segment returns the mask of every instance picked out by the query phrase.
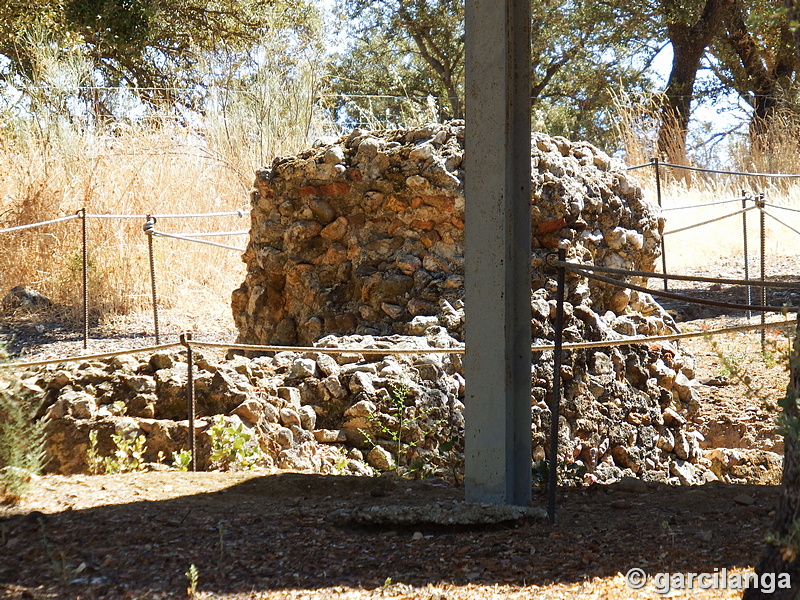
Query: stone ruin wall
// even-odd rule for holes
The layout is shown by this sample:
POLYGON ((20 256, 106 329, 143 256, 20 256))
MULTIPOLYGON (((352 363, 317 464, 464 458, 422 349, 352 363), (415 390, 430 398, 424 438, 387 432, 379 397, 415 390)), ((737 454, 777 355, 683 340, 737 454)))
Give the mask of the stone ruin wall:
MULTIPOLYGON (((360 334, 372 342, 373 336, 401 334, 463 338, 464 123, 454 122, 406 131, 369 132, 357 130, 331 144, 321 144, 294 157, 276 159, 271 168, 259 171, 253 192, 251 239, 244 257, 248 267, 246 281, 233 293, 232 305, 241 343, 268 344, 310 344, 326 335, 360 334)), ((572 351, 564 355, 564 391, 560 451, 568 462, 577 461, 603 480, 625 473, 691 483, 714 477, 701 457, 701 437, 690 424, 697 407, 692 387, 693 361, 675 343, 654 343, 594 351, 572 351)), ((659 251, 663 220, 617 161, 590 145, 534 133, 532 148, 532 326, 534 343, 553 339, 555 279, 545 262, 547 254, 562 246, 570 260, 626 269, 652 270, 659 251)), ((677 330, 670 316, 648 295, 594 283, 569 273, 564 340, 615 340, 623 335, 672 333, 677 330)), ((549 417, 547 406, 552 378, 552 352, 543 352, 534 357, 532 411, 535 460, 544 458, 549 417)), ((438 365, 448 378, 464 376, 457 356, 438 365)), ((344 404, 380 400, 359 385, 344 404)))
MULTIPOLYGON (((377 334, 406 333, 413 317, 439 314, 443 300, 458 304, 463 298, 464 201, 463 188, 464 127, 459 122, 411 130, 374 133, 357 130, 335 144, 314 148, 295 157, 277 159, 272 167, 258 172, 253 194, 251 240, 243 259, 249 265, 246 281, 233 295, 233 311, 241 343, 282 344, 309 344, 326 334, 377 334)), ((660 242, 660 223, 654 209, 642 200, 642 192, 608 156, 586 143, 573 144, 564 139, 535 134, 532 158, 533 290, 547 288, 543 258, 548 251, 566 244, 571 258, 617 268, 653 269, 660 242)), ((590 304, 595 311, 624 314, 631 300, 631 293, 597 286, 570 285, 574 304, 590 304)), ((633 310, 641 314, 650 300, 633 295, 633 310)))
MULTIPOLYGON (((296 157, 280 159, 259 174, 253 198, 253 223, 246 280, 232 298, 241 341, 259 343, 311 343, 320 347, 377 349, 375 354, 283 351, 253 358, 238 355, 222 361, 195 351, 199 467, 212 469, 210 425, 221 416, 229 427, 243 428, 262 452, 261 466, 309 472, 366 475, 392 469, 396 450, 398 383, 406 412, 400 437, 405 445, 403 462, 428 474, 457 477, 463 456, 465 382, 460 356, 430 351, 463 346, 463 124, 453 123, 399 132, 356 132, 333 143, 320 145, 296 157), (418 354, 394 355, 397 347, 419 349, 418 354)), ((702 457, 702 436, 693 430, 694 395, 692 359, 675 344, 656 342, 625 347, 566 352, 562 369, 563 393, 559 457, 573 476, 586 468, 585 480, 612 481, 626 475, 685 484, 714 480, 777 483, 763 473, 780 473, 759 458, 742 466, 719 452, 702 457)), ((555 281, 544 260, 556 247, 567 248, 569 259, 624 268, 653 269, 664 224, 620 166, 591 145, 535 134, 533 152, 531 324, 535 344, 553 339, 555 281)), ((143 459, 153 468, 167 468, 173 453, 187 448, 186 393, 186 351, 171 350, 140 357, 124 356, 47 366, 20 375, 20 392, 42 397, 41 416, 46 416, 47 471, 63 473, 86 472, 90 432, 96 432, 101 456, 114 453, 113 434, 145 438, 143 459)), ((671 319, 648 295, 625 292, 569 274, 565 341, 612 340, 623 335, 669 333, 675 329, 671 319)), ((532 431, 536 461, 546 454, 553 352, 539 352, 532 363, 532 431)))

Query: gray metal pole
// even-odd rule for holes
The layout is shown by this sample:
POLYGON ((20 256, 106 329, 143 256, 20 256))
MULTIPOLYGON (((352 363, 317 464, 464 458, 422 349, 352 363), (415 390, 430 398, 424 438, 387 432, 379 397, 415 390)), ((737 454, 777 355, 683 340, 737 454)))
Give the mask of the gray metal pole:
POLYGON ((86 212, 86 207, 79 209, 77 213, 81 219, 82 243, 82 295, 83 329, 83 348, 88 349, 89 325, 88 281, 88 258, 87 235, 86 212))
POLYGON ((465 261, 466 283, 466 428, 465 491, 466 501, 527 506, 531 500, 531 404, 530 250, 531 244, 530 180, 530 31, 531 13, 529 0, 466 0, 466 231, 465 261))
POLYGON ((191 459, 188 471, 197 471, 196 435, 195 426, 196 405, 193 368, 194 364, 193 348, 191 344, 192 337, 191 333, 186 332, 180 335, 180 342, 187 348, 187 401, 188 423, 188 436, 189 448, 191 459))

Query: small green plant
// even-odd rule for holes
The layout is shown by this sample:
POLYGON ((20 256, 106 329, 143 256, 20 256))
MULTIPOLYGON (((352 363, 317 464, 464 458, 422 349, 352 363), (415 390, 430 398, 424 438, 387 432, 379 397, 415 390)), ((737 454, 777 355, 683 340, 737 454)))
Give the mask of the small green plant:
MULTIPOLYGON (((432 419, 432 411, 406 403, 411 389, 408 381, 402 379, 388 382, 386 389, 390 394, 385 411, 389 418, 376 414, 369 415, 367 419, 375 425, 372 429, 380 438, 390 440, 394 448, 394 456, 396 467, 398 473, 416 478, 425 478, 444 471, 451 470, 454 481, 458 482, 463 459, 455 449, 458 440, 456 435, 438 441, 436 449, 420 453, 412 451, 417 447, 420 432, 434 430, 442 426, 442 420, 432 419), (415 431, 416 435, 408 436, 415 431)), ((362 430, 368 444, 377 445, 370 431, 362 430)))
POLYGON ((189 467, 191 464, 191 452, 188 450, 183 450, 179 451, 173 452, 172 457, 173 458, 172 467, 177 470, 182 471, 188 471, 189 467))
POLYGON ((342 448, 338 448, 338 456, 336 460, 333 465, 334 470, 336 474, 340 474, 346 471, 348 464, 348 458, 345 452, 342 448))
MULTIPOLYGON (((380 437, 391 440, 395 446, 395 464, 399 467, 405 463, 403 458, 410 448, 415 446, 416 442, 403 443, 402 436, 404 424, 410 420, 418 421, 419 417, 414 407, 406 407, 406 401, 409 390, 408 382, 400 380, 389 382, 386 389, 389 393, 389 404, 385 411, 392 419, 388 423, 378 414, 369 415, 368 419, 372 422, 380 433, 380 437), (414 409, 409 413, 408 409, 414 409)), ((375 445, 375 441, 371 437, 370 432, 362 431, 370 444, 375 445)))
POLYGON ((197 597, 197 588, 199 577, 199 573, 197 567, 192 563, 189 568, 185 575, 189 583, 187 590, 187 596, 190 600, 197 597))
POLYGON ((102 457, 98 449, 98 435, 96 429, 89 432, 89 445, 86 456, 87 466, 91 474, 115 474, 142 470, 144 466, 143 455, 146 438, 141 434, 132 438, 123 432, 112 434, 111 438, 115 446, 115 450, 110 456, 102 457))
MULTIPOLYGON (((585 485, 584 481, 584 477, 588 471, 585 465, 579 463, 559 459, 557 465, 558 480, 559 485, 579 487, 585 485)), ((549 482, 550 472, 550 463, 548 459, 543 459, 533 464, 532 473, 533 482, 540 485, 545 485, 549 482)))
POLYGON ((772 533, 767 534, 765 541, 769 544, 778 546, 783 561, 787 563, 794 562, 800 553, 800 518, 792 522, 788 532, 782 536, 772 533))
POLYGON ((215 467, 221 469, 238 468, 251 469, 263 459, 263 454, 259 446, 249 443, 253 436, 245 431, 242 423, 235 427, 226 424, 223 415, 218 415, 210 431, 212 450, 210 460, 215 467))
POLYGON ((46 419, 36 418, 42 404, 42 395, 34 386, 23 383, 4 370, 0 370, 0 497, 10 502, 18 502, 32 485, 36 475, 40 473, 46 462, 44 446, 46 419))
MULTIPOLYGON (((748 366, 742 358, 725 352, 715 338, 707 337, 712 351, 717 357, 721 365, 721 371, 734 383, 740 383, 745 387, 745 396, 758 402, 763 410, 768 411, 774 410, 776 403, 771 391, 764 383, 757 384, 748 370, 748 366)), ((762 350, 761 356, 767 366, 777 364, 777 361, 789 359, 787 353, 778 349, 777 342, 770 350, 762 350)))
POLYGON ((89 446, 86 455, 86 461, 90 474, 96 475, 102 473, 103 467, 103 460, 99 453, 98 448, 97 430, 91 430, 89 433, 89 446))
POLYGON ((123 401, 119 400, 114 402, 111 406, 110 411, 113 414, 117 416, 125 416, 127 412, 127 404, 123 401))

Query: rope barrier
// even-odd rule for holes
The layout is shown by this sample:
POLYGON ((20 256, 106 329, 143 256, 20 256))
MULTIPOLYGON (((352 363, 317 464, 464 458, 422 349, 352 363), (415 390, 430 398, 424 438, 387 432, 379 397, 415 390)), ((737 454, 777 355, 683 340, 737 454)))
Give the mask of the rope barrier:
POLYGON ((766 203, 765 201, 764 206, 794 212, 800 212, 800 209, 796 208, 779 205, 772 203, 766 203))
POLYGON ((674 280, 747 286, 789 289, 800 289, 800 282, 767 282, 759 280, 720 278, 714 278, 698 276, 669 274, 634 270, 628 270, 555 260, 548 264, 555 266, 563 266, 571 270, 582 271, 587 270, 618 275, 674 280))
POLYGON ((741 210, 705 221, 673 230, 662 233, 664 236, 682 232, 699 227, 719 221, 726 219, 730 217, 737 216, 757 208, 757 206, 751 206, 741 210))
POLYGON ((0 229, 0 234, 32 228, 62 222, 79 218, 80 217, 76 214, 57 218, 45 221, 21 225, 3 229, 0 229))
POLYGON ((244 217, 245 214, 250 212, 250 208, 245 208, 233 211, 202 213, 170 214, 86 214, 87 218, 104 219, 145 219, 151 216, 157 219, 201 218, 208 217, 220 217, 233 216, 244 217))
MULTIPOLYGON (((796 306, 777 306, 755 305, 740 304, 705 300, 668 292, 655 290, 590 273, 583 271, 582 273, 585 277, 596 280, 616 286, 646 293, 659 297, 663 297, 707 306, 737 310, 759 312, 776 312, 780 313, 784 311, 796 312, 800 312, 800 307, 796 306)), ((569 262, 568 265, 572 266, 569 262)))
MULTIPOLYGON (((692 338, 743 332, 754 331, 761 329, 761 323, 697 331, 684 332, 657 336, 636 336, 613 340, 566 343, 561 345, 564 350, 572 350, 624 346, 650 342, 673 341, 692 338)), ((785 320, 781 321, 773 321, 765 323, 763 327, 792 326, 793 322, 785 320)), ((531 347, 532 352, 552 350, 556 349, 554 344, 547 345, 536 345, 531 347)))
POLYGON ((150 346, 104 353, 64 357, 56 359, 45 359, 37 361, 23 362, 0 363, 0 369, 26 368, 51 365, 78 361, 95 360, 145 352, 155 352, 161 350, 173 348, 181 346, 179 342, 174 343, 154 345, 150 346))
POLYGON ((662 212, 665 212, 679 210, 692 209, 708 207, 736 202, 749 199, 747 196, 721 201, 693 205, 664 208, 663 207, 662 212))
MULTIPOLYGON (((775 173, 753 172, 743 172, 727 170, 712 169, 699 167, 695 167, 664 162, 659 161, 657 165, 679 169, 715 174, 753 177, 774 178, 800 178, 800 174, 787 174, 775 173)), ((626 168, 628 170, 634 170, 656 165, 655 161, 651 161, 647 163, 626 168)))
MULTIPOLYGON (((213 217, 236 216, 242 217, 251 210, 247 208, 233 211, 205 213, 149 215, 127 214, 95 214, 87 213, 84 218, 103 219, 145 219, 149 216, 162 219, 176 218, 194 218, 213 217)), ((0 234, 28 229, 81 218, 78 214, 75 214, 44 221, 32 223, 1 229, 0 234)), ((209 234, 195 234, 198 235, 239 235, 239 232, 229 232, 231 233, 209 234)))
POLYGON ((770 217, 779 223, 792 231, 800 236, 800 230, 799 230, 788 224, 783 221, 769 212, 761 208, 762 213, 770 217))
POLYGON ((251 232, 248 230, 237 230, 239 231, 216 232, 181 233, 175 235, 181 235, 187 237, 192 237, 196 238, 205 237, 221 237, 230 236, 247 235, 251 232))
POLYGON ((317 347, 311 346, 299 347, 272 345, 229 344, 213 342, 205 342, 192 340, 191 344, 202 347, 259 352, 282 352, 286 351, 298 353, 313 352, 325 354, 359 353, 364 355, 409 354, 464 354, 464 348, 366 348, 351 347, 341 348, 317 347))
POLYGON ((245 252, 246 249, 216 242, 200 239, 191 238, 176 234, 172 234, 159 231, 153 229, 152 234, 154 235, 186 241, 205 244, 241 252, 245 252))
MULTIPOLYGON (((351 347, 339 348, 234 344, 188 340, 190 346, 258 352, 287 352, 298 353, 313 352, 324 354, 358 353, 364 355, 439 354, 460 355, 465 354, 465 348, 368 348, 351 347)), ((790 327, 794 323, 785 319, 778 321, 770 321, 764 324, 754 324, 655 336, 633 336, 612 340, 566 343, 561 346, 566 350, 575 350, 624 346, 652 342, 674 341, 699 337, 711 336, 760 330, 764 327, 790 327)), ((0 364, 0 369, 21 369, 79 361, 96 360, 146 352, 152 352, 186 346, 187 342, 170 343, 91 355, 82 355, 26 362, 15 362, 0 364)), ((554 344, 531 345, 531 352, 549 351, 556 349, 554 344)))

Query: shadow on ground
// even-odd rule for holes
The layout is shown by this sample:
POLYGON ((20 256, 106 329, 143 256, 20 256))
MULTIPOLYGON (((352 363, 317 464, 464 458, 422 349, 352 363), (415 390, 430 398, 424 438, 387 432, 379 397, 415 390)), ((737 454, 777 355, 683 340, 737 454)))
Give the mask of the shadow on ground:
MULTIPOLYGON (((558 517, 554 527, 540 520, 524 520, 488 527, 356 527, 342 525, 329 517, 340 508, 419 505, 460 502, 464 491, 438 481, 411 481, 387 477, 367 478, 287 474, 254 477, 224 490, 156 501, 134 502, 47 514, 7 508, 0 511, 0 598, 118 598, 185 597, 188 566, 197 565, 200 590, 221 596, 290 589, 316 589, 336 586, 378 588, 387 580, 420 586, 428 583, 538 585, 554 582, 579 582, 598 576, 610 576, 637 566, 650 573, 686 571, 701 572, 752 565, 761 553, 779 488, 713 483, 698 487, 672 487, 653 483, 633 493, 619 484, 565 489, 558 492, 558 517)), ((544 490, 534 492, 534 505, 545 507, 544 490)), ((101 485, 102 478, 84 478, 85 486, 101 485)), ((148 486, 146 475, 138 485, 148 486)))

